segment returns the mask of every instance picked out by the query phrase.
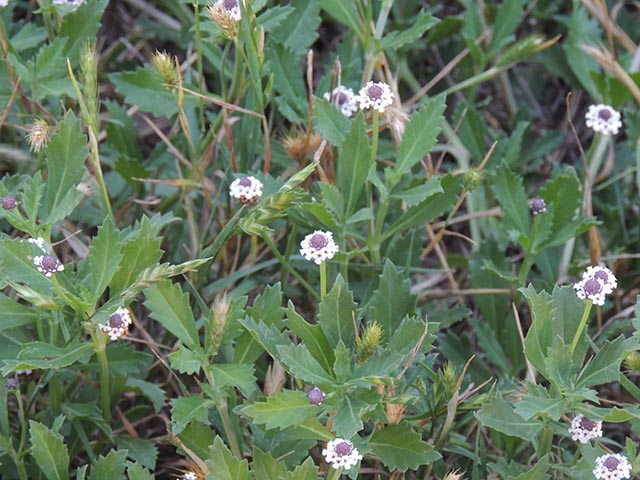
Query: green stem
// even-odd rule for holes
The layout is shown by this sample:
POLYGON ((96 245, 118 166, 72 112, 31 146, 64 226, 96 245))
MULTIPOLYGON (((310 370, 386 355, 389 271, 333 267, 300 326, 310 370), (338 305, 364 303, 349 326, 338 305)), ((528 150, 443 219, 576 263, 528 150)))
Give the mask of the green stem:
POLYGON ((115 218, 113 213, 107 188, 104 179, 101 166, 100 159, 99 149, 96 136, 92 128, 88 127, 89 138, 90 140, 91 158, 93 166, 93 172, 100 189, 101 194, 105 208, 109 217, 115 221, 115 218))
POLYGON ((507 67, 496 67, 494 66, 483 72, 458 83, 445 91, 446 95, 450 95, 452 93, 463 90, 467 88, 478 84, 491 79, 497 76, 504 71, 508 69, 507 67))
POLYGON ((586 325, 593 303, 589 300, 585 300, 585 309, 579 325, 577 330, 574 336, 572 343, 570 347, 570 355, 574 355, 573 354, 586 325))
POLYGON ((343 468, 335 469, 329 466, 329 470, 326 477, 326 480, 335 480, 339 479, 343 470, 343 468))
POLYGON ((322 261, 319 267, 320 269, 320 297, 322 301, 326 295, 327 287, 326 282, 326 276, 327 278, 326 269, 326 261, 322 261))
POLYGON ((596 134, 593 142, 588 154, 588 177, 593 185, 593 183, 604 158, 606 153, 606 150, 609 144, 610 136, 600 134, 596 134))
POLYGON ((379 113, 377 109, 373 109, 372 128, 372 143, 370 161, 370 165, 372 165, 376 162, 377 153, 379 129, 379 113))
POLYGON ((92 332, 92 337, 95 351, 99 366, 100 391, 101 405, 103 412, 103 417, 106 422, 110 424, 111 412, 109 378, 109 371, 106 350, 107 337, 103 332, 97 331, 92 332))
MULTIPOLYGON (((223 426, 231 451, 240 460, 243 458, 229 415, 226 399, 221 397, 216 402, 216 408, 220 416, 223 426)), ((212 387, 215 386, 215 380, 209 369, 205 367, 204 371, 208 382, 212 387)))
MULTIPOLYGON (((27 425, 24 408, 22 395, 19 386, 15 393, 18 406, 18 410, 20 426, 20 438, 18 448, 18 458, 22 459, 22 454, 26 443, 27 425)), ((21 459, 19 463, 22 463, 21 459)))
MULTIPOLYGON (((204 93, 204 77, 203 72, 202 49, 202 38, 200 24, 199 5, 198 1, 193 1, 194 13, 194 20, 196 48, 196 58, 198 74, 198 83, 200 87, 201 93, 204 93)), ((201 131, 206 131, 204 109, 204 100, 200 97, 199 108, 201 131)))
POLYGON ((553 443, 553 431, 550 426, 546 426, 542 431, 538 445, 536 454, 539 459, 550 453, 553 443))
POLYGON ((526 250, 524 259, 520 270, 519 277, 519 283, 524 286, 529 272, 534 263, 536 254, 536 250, 534 247, 538 221, 538 217, 536 215, 533 220, 533 224, 530 236, 528 245, 526 250))

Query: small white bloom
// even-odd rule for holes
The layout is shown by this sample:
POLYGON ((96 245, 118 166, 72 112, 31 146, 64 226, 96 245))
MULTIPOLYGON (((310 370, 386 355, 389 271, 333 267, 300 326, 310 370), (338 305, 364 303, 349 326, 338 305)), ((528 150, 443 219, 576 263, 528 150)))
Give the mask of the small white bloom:
POLYGON ((108 335, 112 341, 114 341, 128 333, 129 326, 132 324, 132 320, 128 310, 122 307, 118 307, 109 317, 106 323, 100 325, 100 329, 108 335))
POLYGON ((72 10, 73 11, 85 3, 85 0, 53 0, 52 3, 53 5, 73 7, 72 10))
POLYGON ((337 438, 327 443, 326 449, 323 449, 322 453, 327 463, 331 465, 334 469, 344 468, 347 470, 356 465, 363 457, 353 445, 350 441, 341 438, 337 438))
POLYGON ((581 414, 579 414, 572 420, 570 428, 568 430, 574 441, 578 441, 584 444, 588 443, 589 440, 602 437, 602 421, 594 421, 581 414))
POLYGON ((612 293, 617 286, 617 281, 614 275, 608 268, 599 266, 589 267, 584 273, 581 280, 573 285, 578 297, 583 300, 587 299, 591 301, 596 305, 604 306, 605 300, 605 296, 612 293))
POLYGON ((55 256, 49 255, 45 255, 43 256, 38 256, 34 257, 33 262, 39 272, 43 273, 47 277, 51 277, 53 273, 64 271, 64 267, 55 256))
POLYGON ((324 98, 329 101, 331 101, 338 106, 343 114, 350 118, 357 109, 356 96, 351 88, 349 88, 339 85, 330 92, 324 93, 324 98))
POLYGON ((0 7, 6 7, 8 4, 9 0, 0 0, 0 7))
POLYGON ((622 126, 621 117, 620 113, 607 105, 600 104, 596 105, 591 105, 585 115, 585 120, 586 126, 594 130, 594 132, 603 134, 604 135, 614 135, 618 134, 619 130, 622 126))
POLYGON ((583 275, 583 278, 594 278, 603 282, 603 286, 606 294, 611 294, 617 287, 617 280, 611 270, 605 267, 599 266, 589 266, 583 275))
POLYGON ((262 195, 263 185, 259 180, 252 176, 245 176, 234 180, 231 184, 229 190, 231 197, 238 199, 243 205, 253 205, 257 203, 262 195))
POLYGON ((197 475, 193 472, 186 472, 182 478, 184 480, 196 480, 198 479, 197 475))
POLYGON ((333 238, 333 234, 330 232, 325 232, 317 230, 311 234, 307 235, 301 243, 300 253, 306 260, 313 261, 319 265, 326 260, 331 259, 338 251, 338 247, 333 238))
POLYGON ((631 466, 628 460, 624 455, 616 454, 607 454, 596 458, 596 465, 593 471, 596 479, 611 480, 629 479, 631 472, 631 466))
POLYGON ((40 237, 36 238, 30 238, 26 241, 36 246, 45 253, 47 253, 47 250, 45 246, 45 242, 44 238, 40 237))
POLYGON ((241 20, 241 12, 239 7, 238 0, 217 0, 215 5, 224 9, 229 14, 230 18, 237 22, 241 20))
POLYGON ((362 110, 372 108, 377 110, 381 113, 383 113, 387 107, 393 103, 394 94, 386 83, 369 81, 360 91, 358 97, 359 106, 362 110))

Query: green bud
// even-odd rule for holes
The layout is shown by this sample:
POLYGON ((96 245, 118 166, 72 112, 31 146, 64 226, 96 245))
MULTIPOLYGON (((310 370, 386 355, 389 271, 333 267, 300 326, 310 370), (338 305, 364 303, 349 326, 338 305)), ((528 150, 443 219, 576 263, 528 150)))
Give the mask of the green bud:
POLYGON ((482 175, 481 171, 475 168, 470 168, 465 175, 464 180, 464 186, 466 190, 471 191, 478 187, 482 181, 482 175))
POLYGON ((640 373, 640 354, 636 352, 630 352, 625 359, 624 362, 625 367, 630 371, 634 373, 640 373))

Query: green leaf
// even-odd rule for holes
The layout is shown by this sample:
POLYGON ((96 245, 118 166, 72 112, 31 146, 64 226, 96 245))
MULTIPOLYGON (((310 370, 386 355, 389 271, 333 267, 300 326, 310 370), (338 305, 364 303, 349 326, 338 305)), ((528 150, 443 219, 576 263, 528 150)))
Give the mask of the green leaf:
POLYGON ((148 439, 131 437, 127 436, 128 437, 116 437, 114 440, 118 450, 126 450, 128 453, 128 457, 142 465, 152 470, 155 469, 158 455, 158 449, 154 443, 148 439))
MULTIPOLYGON (((263 323, 258 323, 250 317, 247 317, 238 321, 250 334, 272 357, 277 358, 279 346, 292 345, 289 337, 272 325, 267 325, 263 323)), ((251 362, 257 358, 255 354, 251 354, 250 349, 244 348, 240 350, 238 345, 234 354, 234 362, 239 363, 247 363, 251 362)))
POLYGON ((510 170, 507 164, 504 161, 496 173, 493 180, 492 189, 505 215, 505 225, 508 230, 515 229, 518 233, 528 238, 530 234, 530 217, 527 198, 522 183, 522 178, 510 170))
POLYGON ((16 328, 21 326, 30 324, 36 320, 37 315, 35 310, 19 303, 0 293, 0 332, 9 329, 16 328))
POLYGON ((105 456, 100 456, 91 469, 91 474, 88 480, 126 480, 125 473, 126 463, 127 451, 118 451, 112 450, 105 456))
MULTIPOLYGON (((318 476, 318 467, 314 463, 312 458, 307 458, 303 464, 296 467, 292 472, 288 472, 287 480, 317 480, 318 476)), ((261 478, 260 476, 255 478, 261 478)))
POLYGON ((334 420, 332 428, 337 437, 347 438, 348 439, 354 437, 363 427, 363 422, 361 418, 361 414, 364 409, 371 410, 372 406, 357 398, 353 398, 349 395, 344 395, 335 410, 334 420))
POLYGON ((558 420, 564 412, 565 402, 564 398, 553 398, 536 396, 529 392, 528 394, 523 397, 521 401, 516 404, 514 409, 517 414, 522 416, 526 421, 536 416, 542 416, 550 418, 552 420, 558 420))
POLYGON ((59 347, 43 342, 32 342, 24 345, 18 356, 17 360, 8 361, 6 360, 1 372, 5 375, 14 370, 42 369, 44 370, 48 369, 57 370, 77 363, 86 364, 94 353, 93 344, 86 342, 71 344, 65 347, 59 347))
POLYGON ((64 16, 62 24, 58 36, 67 39, 64 51, 64 56, 70 59, 72 64, 76 65, 79 59, 81 47, 88 41, 95 41, 96 35, 100 27, 100 23, 104 11, 108 3, 108 0, 96 0, 82 6, 72 13, 64 16))
POLYGON ((294 10, 292 7, 286 6, 273 6, 260 14, 257 18, 258 24, 268 33, 280 27, 294 10))
POLYGON ((336 347, 340 339, 347 346, 351 347, 355 341, 355 335, 354 328, 357 328, 358 323, 357 306, 353 300, 353 296, 341 275, 338 276, 331 290, 320 303, 318 315, 318 322, 331 346, 336 347))
POLYGON ((62 436, 58 433, 51 430, 44 425, 33 420, 29 420, 29 427, 31 446, 31 453, 40 469, 49 480, 61 480, 69 478, 69 453, 62 436))
POLYGON ((350 131, 351 121, 340 110, 337 106, 328 101, 323 98, 314 98, 314 108, 313 119, 314 129, 321 134, 323 138, 336 147, 342 147, 346 134, 350 131))
POLYGON ((48 175, 47 176, 45 197, 48 222, 53 223, 63 218, 58 215, 52 215, 70 192, 77 192, 76 187, 81 181, 85 169, 84 164, 88 153, 86 147, 87 138, 82 132, 80 120, 76 118, 72 112, 68 112, 64 119, 60 124, 57 131, 44 150, 47 162, 48 175))
POLYGON ((520 288, 519 290, 528 301, 531 312, 532 322, 524 342, 524 349, 526 357, 536 369, 542 373, 546 372, 545 363, 548 349, 551 345, 553 337, 552 324, 553 319, 552 314, 552 303, 549 294, 544 291, 537 293, 531 284, 526 288, 520 288))
POLYGON ((137 463, 133 462, 127 462, 127 478, 130 480, 154 480, 153 475, 145 468, 141 465, 137 463))
POLYGON ((391 338, 404 318, 414 313, 417 301, 417 297, 411 293, 411 282, 401 274, 392 262, 388 258, 385 262, 377 290, 372 295, 373 300, 368 310, 369 318, 376 321, 382 326, 387 342, 391 338))
POLYGON ((607 340, 602 348, 589 362, 580 374, 576 385, 578 388, 583 387, 588 387, 600 385, 618 380, 620 365, 625 356, 625 352, 637 346, 636 342, 632 339, 625 339, 622 335, 611 341, 607 340))
POLYGON ((296 57, 306 55, 309 49, 318 37, 318 28, 321 22, 319 11, 318 0, 292 0, 288 4, 296 9, 288 16, 286 23, 286 27, 273 32, 272 36, 277 42, 281 43, 290 49, 296 57))
POLYGON ((362 28, 356 5, 354 2, 352 2, 341 0, 320 0, 320 7, 327 12, 339 22, 348 27, 356 34, 360 37, 362 28))
POLYGON ((354 212, 358 201, 363 191, 371 163, 371 149, 366 131, 366 127, 364 119, 364 115, 360 113, 351 124, 351 128, 345 137, 340 152, 340 157, 337 162, 336 183, 345 200, 345 208, 344 215, 346 219, 354 212))
POLYGON ((526 472, 522 474, 515 477, 511 476, 508 480, 537 480, 545 478, 549 478, 548 473, 550 466, 549 455, 546 455, 541 458, 536 460, 535 465, 526 472))
POLYGON ((437 177, 432 177, 424 183, 417 186, 391 193, 390 198, 398 199, 403 201, 410 207, 414 206, 425 200, 435 194, 442 192, 440 181, 437 177))
POLYGON ((567 168, 561 175, 557 175, 551 180, 546 183, 539 193, 548 205, 553 205, 553 219, 551 244, 556 244, 564 242, 570 237, 574 235, 576 226, 574 219, 579 212, 582 196, 580 192, 580 183, 573 168, 567 168))
POLYGON ((276 97, 280 111, 291 123, 299 123, 305 121, 308 116, 308 102, 306 96, 306 91, 300 66, 296 56, 292 50, 275 42, 269 42, 265 51, 267 62, 265 65, 265 74, 274 76, 273 89, 281 97, 276 97))
POLYGON ((189 395, 175 398, 171 402, 171 406, 172 432, 177 435, 181 433, 190 422, 194 421, 209 425, 208 416, 209 409, 215 406, 215 401, 210 399, 206 399, 196 395, 189 395))
POLYGON ((166 395, 164 390, 154 383, 149 382, 135 378, 129 377, 126 385, 135 391, 139 391, 143 395, 147 397, 153 404, 155 412, 158 412, 163 408, 166 403, 166 395))
POLYGON ((305 393, 300 391, 284 390, 274 395, 269 397, 264 402, 256 402, 250 405, 245 406, 239 409, 240 413, 258 424, 263 425, 268 429, 272 429, 277 428, 281 430, 297 425, 303 422, 308 418, 318 413, 320 408, 310 403, 305 393))
POLYGON ((188 347, 192 350, 199 351, 200 347, 198 335, 196 328, 195 321, 189 302, 187 294, 183 293, 179 285, 175 284, 168 280, 164 280, 144 290, 147 301, 143 304, 151 311, 150 317, 159 322, 169 331, 184 343, 188 347))
POLYGON ((498 12, 495 21, 491 41, 487 54, 490 58, 505 45, 510 42, 514 33, 522 18, 523 4, 523 0, 509 0, 503 3, 501 7, 497 9, 498 12))
POLYGON ((409 28, 392 31, 383 38, 380 43, 380 50, 390 51, 395 51, 406 45, 412 44, 418 40, 431 28, 439 22, 439 20, 430 14, 421 10, 417 17, 409 28))
POLYGON ((118 269, 122 258, 122 245, 119 240, 119 236, 110 217, 107 217, 101 227, 99 227, 97 236, 94 239, 86 260, 91 276, 91 290, 93 294, 94 302, 98 299, 106 289, 115 273, 118 269))
POLYGON ((247 397, 255 396, 256 390, 256 378, 254 375, 255 368, 253 365, 243 364, 224 363, 211 365, 209 367, 215 381, 216 386, 221 388, 228 387, 236 387, 247 397))
POLYGON ((331 371, 335 358, 333 350, 320 326, 316 324, 312 325, 307 322, 295 311, 295 307, 290 300, 288 305, 286 325, 289 329, 303 341, 311 354, 320 364, 325 371, 331 371))
POLYGON ((298 380, 317 385, 329 385, 334 383, 334 379, 322 367, 309 352, 305 345, 301 344, 297 345, 281 346, 277 348, 281 362, 291 374, 295 376, 298 380))
POLYGON ((371 437, 368 444, 372 452, 379 457, 382 462, 388 469, 392 470, 396 469, 404 471, 411 469, 416 469, 423 465, 428 465, 440 459, 441 455, 437 452, 433 450, 433 447, 422 440, 420 434, 412 430, 408 425, 402 424, 394 424, 375 431, 371 437))
POLYGON ((201 365, 200 357, 195 353, 184 346, 180 346, 177 350, 168 355, 171 367, 181 373, 192 375, 200 371, 201 365))
POLYGON ((488 403, 484 404, 476 414, 477 419, 485 426, 510 436, 514 436, 531 442, 543 426, 542 422, 532 421, 527 421, 517 414, 510 405, 509 406, 498 392, 488 403))
POLYGON ((210 459, 206 460, 206 463, 209 468, 209 477, 213 480, 249 480, 249 473, 248 462, 245 460, 240 460, 236 458, 219 437, 216 437, 215 441, 209 449, 210 455, 210 459))
POLYGON ((0 274, 5 281, 19 282, 29 286, 35 290, 44 294, 48 293, 53 289, 51 280, 38 271, 33 263, 32 258, 43 254, 41 250, 35 246, 27 242, 17 239, 5 238, 0 241, 0 274))
POLYGON ((269 453, 264 452, 254 445, 252 456, 251 470, 254 478, 264 480, 280 480, 286 476, 286 466, 281 462, 276 461, 269 453))

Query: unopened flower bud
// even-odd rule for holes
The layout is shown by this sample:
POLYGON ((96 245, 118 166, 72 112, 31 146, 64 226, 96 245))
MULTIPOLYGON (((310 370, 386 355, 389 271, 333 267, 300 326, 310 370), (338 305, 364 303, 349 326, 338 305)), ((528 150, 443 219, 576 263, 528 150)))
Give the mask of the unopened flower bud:
POLYGON ((9 195, 2 198, 2 207, 3 209, 8 211, 12 210, 16 207, 17 203, 17 202, 14 196, 9 195))
POLYGON ((325 397, 324 393, 321 389, 317 387, 314 387, 308 391, 307 394, 308 399, 310 403, 317 406, 321 405, 325 397))
POLYGON ((464 186, 467 191, 472 191, 479 186, 482 181, 482 175, 481 171, 476 168, 470 168, 465 175, 464 180, 464 186))
POLYGON ((627 369, 634 373, 640 373, 640 354, 636 352, 631 352, 625 357, 624 364, 627 369))
POLYGON ((18 379, 14 376, 13 376, 6 379, 6 387, 8 391, 17 390, 19 386, 19 384, 18 379))
POLYGON ((537 215, 541 213, 546 212, 546 204, 544 200, 544 199, 537 197, 530 200, 529 205, 530 211, 533 216, 537 215))

